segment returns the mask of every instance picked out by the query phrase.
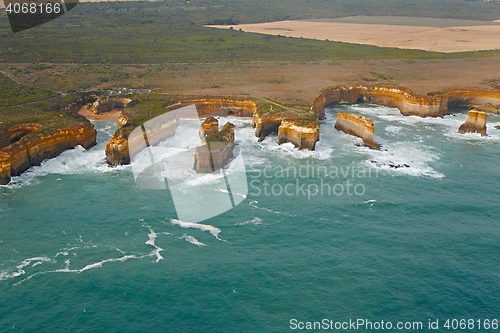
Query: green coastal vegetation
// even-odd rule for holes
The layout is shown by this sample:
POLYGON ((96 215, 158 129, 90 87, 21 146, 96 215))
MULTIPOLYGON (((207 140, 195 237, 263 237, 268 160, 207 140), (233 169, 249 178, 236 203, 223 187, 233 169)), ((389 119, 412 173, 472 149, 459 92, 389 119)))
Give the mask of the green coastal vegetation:
MULTIPOLYGON (((34 134, 46 134, 63 127, 75 126, 88 120, 77 113, 77 107, 66 107, 78 102, 83 96, 77 92, 63 96, 59 96, 39 101, 35 101, 23 104, 11 106, 4 106, 0 107, 0 131, 7 129, 14 125, 22 123, 36 123, 43 126, 34 134)), ((36 95, 31 95, 31 97, 36 97, 36 95)))
MULTIPOLYGON (((22 70, 32 74, 32 81, 23 86, 0 74, 0 127, 4 128, 17 122, 42 122, 46 131, 82 119, 72 110, 61 111, 66 105, 75 101, 81 94, 74 91, 88 91, 101 84, 129 79, 131 68, 140 77, 156 76, 162 71, 170 69, 181 71, 183 67, 207 63, 236 64, 251 61, 290 61, 294 62, 379 59, 437 59, 499 57, 500 50, 452 53, 445 53, 410 50, 247 33, 234 29, 214 29, 204 25, 250 23, 296 19, 319 20, 333 20, 349 16, 365 15, 377 20, 377 16, 418 17, 436 18, 433 24, 439 24, 440 19, 471 19, 485 22, 500 19, 500 4, 478 0, 445 0, 437 2, 433 0, 406 1, 396 0, 259 0, 245 1, 223 0, 167 0, 154 2, 121 2, 81 3, 67 14, 49 23, 15 34, 11 32, 5 8, 0 10, 0 69, 12 74, 22 70), (44 72, 49 78, 44 85, 37 84, 38 74, 44 72), (71 92, 64 97, 50 89, 71 92), (52 68, 58 64, 65 67, 65 71, 52 68), (20 70, 15 64, 29 64, 20 70)), ((164 112, 164 106, 172 103, 177 97, 170 95, 150 94, 136 96, 137 103, 126 111, 133 120, 132 125, 139 124, 164 112)), ((261 101, 260 107, 263 112, 281 112, 289 106, 279 106, 268 101, 261 101)), ((421 24, 421 20, 415 19, 413 24, 421 24)), ((405 19, 395 18, 395 23, 405 19)))
POLYGON ((128 126, 132 127, 132 130, 146 121, 160 115, 165 114, 167 106, 177 103, 179 97, 175 95, 154 93, 139 95, 133 95, 127 96, 133 100, 126 109, 121 112, 128 117, 127 127, 128 126))
POLYGON ((46 100, 52 98, 58 95, 58 94, 54 92, 47 89, 35 88, 19 84, 13 81, 0 73, 0 107, 11 106, 28 103, 33 101, 46 100))
POLYGON ((207 24, 225 24, 250 23, 291 19, 321 19, 360 15, 378 16, 383 15, 482 20, 489 21, 500 18, 500 4, 478 0, 412 1, 388 0, 307 0, 267 1, 263 0, 241 1, 218 0, 182 1, 171 0, 154 2, 127 2, 81 3, 67 14, 51 22, 17 34, 11 33, 5 9, 0 12, 0 63, 79 63, 134 64, 239 61, 305 61, 351 59, 405 59, 460 58, 500 56, 500 51, 482 51, 445 54, 441 53, 370 46, 248 33, 236 30, 223 30, 203 27, 207 24))

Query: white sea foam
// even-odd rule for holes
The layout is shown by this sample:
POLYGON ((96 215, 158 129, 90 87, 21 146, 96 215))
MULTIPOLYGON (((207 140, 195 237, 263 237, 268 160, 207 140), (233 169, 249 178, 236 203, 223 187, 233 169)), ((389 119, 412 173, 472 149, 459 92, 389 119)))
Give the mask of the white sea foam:
POLYGON ((375 167, 398 174, 404 174, 412 176, 420 177, 420 176, 440 179, 446 176, 429 165, 438 160, 440 155, 429 147, 423 147, 421 144, 412 142, 396 142, 383 145, 388 150, 379 150, 363 149, 363 153, 368 153, 370 156, 370 160, 366 162, 375 167))
POLYGON ((236 193, 236 195, 238 195, 242 197, 244 199, 248 198, 247 197, 247 195, 239 193, 236 193))
POLYGON ((192 244, 198 246, 205 246, 207 245, 199 241, 194 237, 189 235, 184 234, 182 237, 178 237, 182 239, 183 239, 192 244))
POLYGON ((261 218, 257 217, 256 217, 251 220, 248 220, 244 222, 237 223, 236 225, 249 225, 247 224, 259 225, 263 222, 261 218))
POLYGON ((164 249, 156 245, 155 243, 158 236, 156 232, 149 226, 145 225, 149 230, 148 239, 145 243, 146 244, 154 247, 154 249, 151 253, 150 255, 156 257, 156 262, 160 261, 160 260, 164 259, 161 254, 161 253, 164 249))
MULTIPOLYGON (((97 174, 115 172, 123 170, 128 170, 130 166, 123 166, 111 167, 106 163, 105 154, 105 147, 107 139, 110 134, 104 140, 88 150, 80 146, 74 148, 63 152, 59 156, 43 161, 40 166, 33 166, 20 176, 12 177, 11 183, 6 186, 13 187, 17 187, 32 183, 37 180, 37 177, 45 176, 49 174, 58 174, 65 175, 94 173, 97 174)), ((103 129, 99 127, 98 132, 102 132, 103 129)), ((61 181, 60 177, 55 181, 61 181)))
MULTIPOLYGON (((27 277, 15 283, 16 286, 38 275, 53 273, 82 273, 89 270, 102 267, 105 264, 115 262, 123 262, 132 259, 141 259, 149 257, 155 257, 157 262, 163 258, 160 253, 163 249, 156 245, 155 242, 158 235, 153 229, 146 225, 143 225, 149 229, 148 239, 145 243, 155 248, 148 254, 139 255, 131 254, 127 254, 119 248, 112 246, 104 246, 107 248, 113 249, 122 254, 122 256, 117 258, 109 258, 87 264, 81 268, 70 268, 71 260, 66 258, 64 261, 65 266, 62 268, 47 270, 43 270, 32 273, 27 273, 28 267, 31 268, 47 263, 58 264, 57 257, 62 256, 67 257, 71 251, 84 249, 97 248, 99 246, 90 242, 85 242, 83 246, 77 246, 64 249, 56 253, 52 259, 46 256, 40 256, 26 259, 15 266, 15 269, 5 270, 0 272, 0 281, 15 278, 24 275, 28 275, 27 277)), ((76 239, 83 243, 83 238, 76 239)), ((167 232, 163 232, 159 234, 170 234, 167 232)), ((77 252, 73 252, 75 258, 77 252)))
POLYGON ((256 200, 251 200, 249 203, 249 205, 257 209, 267 211, 267 212, 279 215, 296 216, 285 212, 276 211, 268 208, 259 207, 257 204, 258 204, 258 201, 256 200))
POLYGON ((362 203, 365 204, 369 204, 370 206, 370 208, 374 206, 377 201, 378 200, 371 199, 373 200, 368 200, 362 203))
MULTIPOLYGON (((103 264, 113 262, 123 262, 130 259, 137 259, 138 257, 134 255, 125 255, 125 256, 118 258, 113 258, 107 259, 91 264, 87 265, 81 269, 77 270, 71 270, 71 272, 81 273, 85 271, 90 269, 102 267, 103 264)), ((54 271, 57 272, 58 270, 54 271)))
POLYGON ((97 262, 89 264, 80 269, 69 269, 70 260, 65 260, 65 266, 66 267, 54 270, 44 271, 37 272, 33 274, 14 284, 15 286, 19 285, 28 280, 29 280, 38 275, 42 275, 50 273, 82 273, 89 270, 102 267, 104 264, 114 262, 122 262, 126 261, 130 259, 138 259, 150 256, 127 255, 117 258, 111 258, 107 259, 97 262))
MULTIPOLYGON (((217 184, 221 184, 224 180, 224 173, 220 171, 218 173, 214 173, 204 174, 193 179, 186 181, 183 185, 190 187, 196 187, 204 185, 217 184)), ((193 173, 195 173, 194 171, 193 169, 193 173)))
POLYGON ((278 145, 276 136, 268 136, 265 140, 260 143, 261 147, 268 153, 284 159, 292 158, 302 160, 307 159, 322 160, 326 160, 330 158, 332 154, 333 150, 331 146, 323 144, 321 140, 316 144, 316 148, 313 151, 305 149, 298 149, 290 142, 278 145))
POLYGON ((390 125, 385 127, 385 131, 394 134, 400 134, 402 132, 403 128, 400 126, 394 126, 390 125))
POLYGON ((177 225, 183 228, 193 228, 198 229, 204 231, 209 231, 213 236, 219 240, 221 239, 218 236, 221 231, 220 229, 213 226, 204 224, 187 222, 175 219, 171 219, 172 226, 173 225, 177 225))
POLYGON ((37 257, 29 258, 24 260, 16 266, 16 270, 14 271, 8 271, 8 270, 0 272, 0 281, 8 279, 13 278, 26 274, 26 272, 24 268, 29 266, 34 267, 39 265, 43 263, 44 262, 55 262, 54 260, 49 258, 45 256, 39 256, 41 257, 37 257))

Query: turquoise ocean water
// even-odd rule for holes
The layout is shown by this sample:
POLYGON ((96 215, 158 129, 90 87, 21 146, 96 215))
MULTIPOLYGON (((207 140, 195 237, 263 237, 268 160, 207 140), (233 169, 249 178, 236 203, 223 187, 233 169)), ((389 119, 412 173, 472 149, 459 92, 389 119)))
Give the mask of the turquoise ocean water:
MULTIPOLYGON (((291 319, 297 322, 367 320, 374 322, 423 322, 423 329, 410 328, 406 332, 426 332, 429 319, 439 321, 440 331, 485 331, 484 327, 463 330, 443 327, 447 319, 500 319, 500 207, 499 169, 500 135, 500 117, 489 115, 488 137, 455 132, 467 116, 463 111, 437 120, 402 116, 396 109, 365 105, 330 108, 321 126, 321 139, 315 152, 295 150, 290 144, 278 146, 273 136, 258 144, 249 119, 221 118, 237 124, 236 137, 245 158, 250 191, 239 206, 196 227, 178 220, 169 191, 144 190, 135 185, 130 165, 111 169, 105 164, 104 146, 116 126, 111 122, 94 122, 99 132, 98 145, 89 151, 76 147, 14 179, 11 185, 0 187, 0 331, 44 332, 291 332, 291 319), (335 113, 340 110, 367 115, 375 120, 376 139, 384 149, 375 151, 359 146, 360 140, 334 130, 335 113)), ((196 145, 196 127, 192 120, 184 120, 178 130, 196 145)), ((209 177, 194 185, 208 191, 220 191, 220 179, 209 177)), ((361 326, 360 331, 376 331, 361 326)))

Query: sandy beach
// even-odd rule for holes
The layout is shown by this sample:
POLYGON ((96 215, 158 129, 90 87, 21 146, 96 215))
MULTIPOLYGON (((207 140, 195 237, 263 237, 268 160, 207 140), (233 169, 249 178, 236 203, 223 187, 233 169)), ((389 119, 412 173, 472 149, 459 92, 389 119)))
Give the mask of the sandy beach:
POLYGON ((83 106, 79 111, 78 113, 83 116, 90 120, 117 120, 121 113, 121 111, 119 110, 114 110, 107 112, 99 114, 96 114, 92 112, 87 109, 87 106, 83 106))

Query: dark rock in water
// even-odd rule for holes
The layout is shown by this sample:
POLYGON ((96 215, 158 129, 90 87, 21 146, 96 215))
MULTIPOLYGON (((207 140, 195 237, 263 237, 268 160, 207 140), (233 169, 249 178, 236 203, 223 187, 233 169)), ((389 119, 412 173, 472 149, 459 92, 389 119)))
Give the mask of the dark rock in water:
POLYGON ((407 164, 398 164, 392 163, 388 165, 390 166, 388 167, 396 169, 403 168, 407 168, 411 167, 407 164))

